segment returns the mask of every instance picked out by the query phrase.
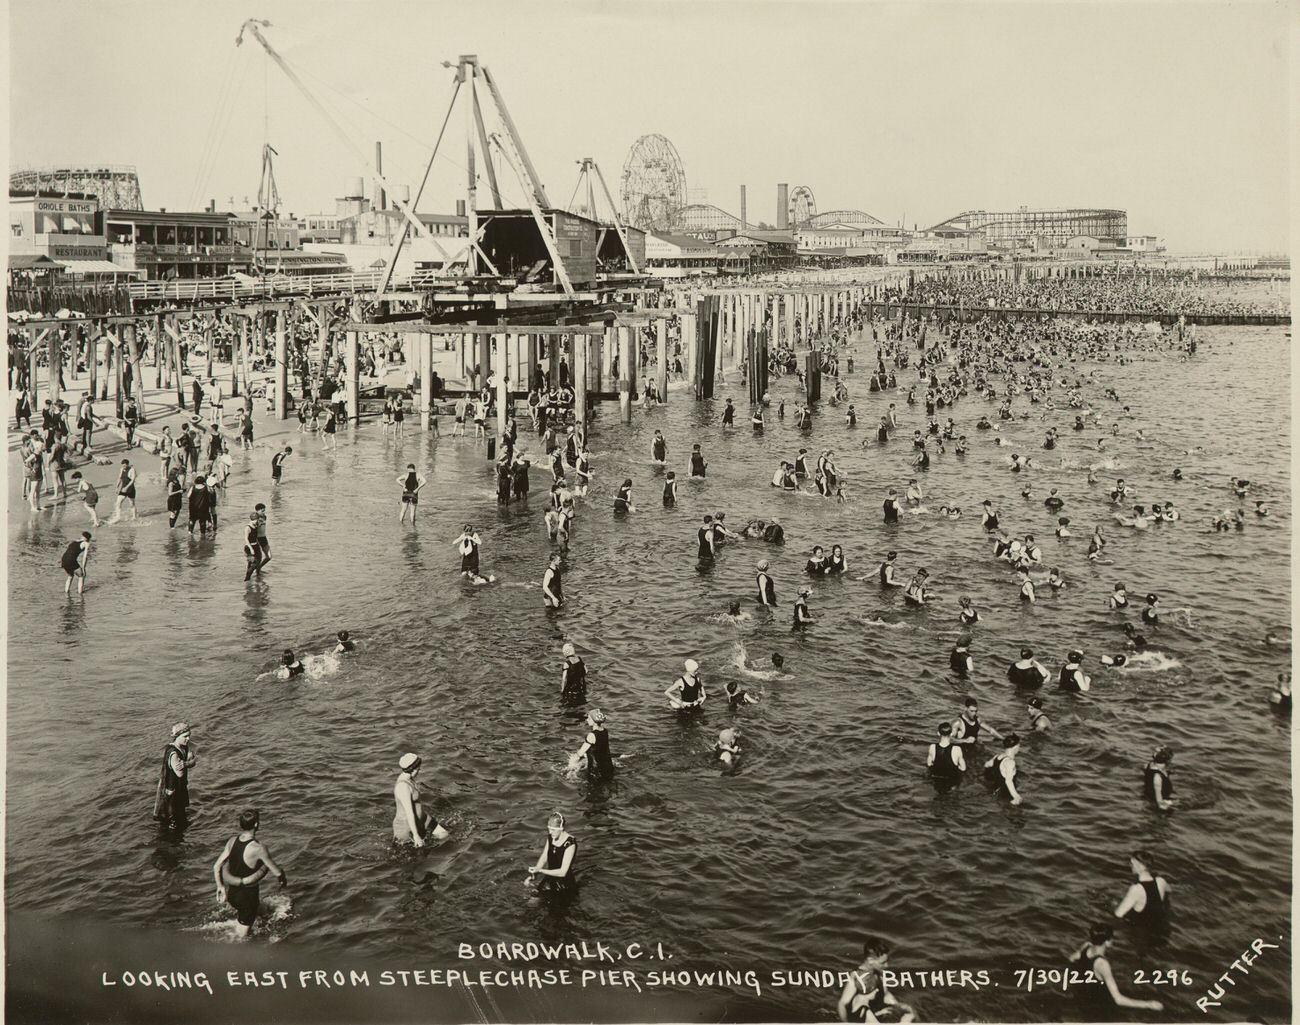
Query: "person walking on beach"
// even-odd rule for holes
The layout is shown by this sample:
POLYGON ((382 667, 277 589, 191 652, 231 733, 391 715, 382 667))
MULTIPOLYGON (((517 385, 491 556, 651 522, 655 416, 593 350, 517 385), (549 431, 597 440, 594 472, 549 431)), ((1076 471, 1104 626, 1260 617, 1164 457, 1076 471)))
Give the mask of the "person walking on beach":
POLYGON ((79 539, 69 543, 61 559, 61 565, 67 577, 65 584, 65 595, 70 595, 72 581, 76 578, 78 585, 78 595, 83 594, 87 575, 87 566, 91 550, 92 534, 83 531, 79 539))
POLYGON ((449 832, 423 807, 420 790, 417 780, 422 764, 422 758, 414 753, 405 753, 399 761, 399 775, 394 786, 396 812, 393 822, 393 836, 396 843, 424 847, 426 838, 442 841, 449 836, 449 832))
POLYGON ((255 809, 245 809, 239 816, 239 833, 229 839, 213 867, 218 899, 229 903, 237 912, 236 934, 241 938, 248 936, 257 917, 260 903, 259 883, 268 875, 277 875, 281 888, 287 885, 286 873, 275 864, 268 849, 256 837, 260 824, 260 813, 255 809))
POLYGON ((188 769, 196 765, 197 755, 190 743, 191 729, 188 723, 180 722, 171 728, 171 741, 165 746, 152 816, 165 828, 172 827, 182 828, 185 823, 189 804, 188 769))

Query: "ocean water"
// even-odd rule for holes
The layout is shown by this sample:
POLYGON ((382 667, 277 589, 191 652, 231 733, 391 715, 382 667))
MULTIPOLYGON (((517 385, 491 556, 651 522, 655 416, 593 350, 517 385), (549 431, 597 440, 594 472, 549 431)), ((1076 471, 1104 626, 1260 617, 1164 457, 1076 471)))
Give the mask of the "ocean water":
POLYGON ((1291 655, 1264 642, 1266 629, 1290 623, 1289 339, 1282 329, 1202 328, 1194 360, 1139 352, 1133 364, 1079 363, 1087 397, 1109 423, 1120 410, 1101 390, 1113 385, 1134 414, 1099 455, 1065 409, 1002 426, 1003 448, 973 424, 997 405, 968 397, 948 411, 972 441, 969 456, 939 455, 924 478, 929 512, 884 527, 879 502, 911 476, 909 437, 925 416, 900 393, 867 394, 869 338, 854 340, 859 369, 846 378, 861 421, 853 432, 823 403, 807 441, 793 427, 794 379, 772 385, 791 408, 754 437, 738 379, 705 404, 681 397, 620 425, 615 404, 603 404, 590 438, 597 475, 565 557, 565 608, 545 611, 538 587, 551 548, 543 524, 549 475, 535 439, 531 499, 500 510, 482 443, 410 434, 399 445, 372 422, 328 454, 297 438, 283 488, 270 488, 269 450, 237 455, 221 533, 207 542, 167 529, 158 482, 142 488, 142 520, 101 529, 85 599, 64 599, 58 555, 86 523, 80 505, 30 518, 10 474, 7 888, 11 907, 223 939, 231 910, 214 904, 210 866, 244 805, 262 809, 262 838, 290 876, 292 904, 279 903, 267 937, 296 947, 455 966, 457 943, 557 939, 664 945, 674 968, 755 970, 765 985, 702 988, 700 998, 738 1018, 830 1020, 839 986, 769 986, 770 972, 853 968, 865 933, 890 939, 893 969, 989 969, 998 987, 896 990, 930 1020, 1056 1020, 1073 1014, 1061 995, 1017 988, 1014 969, 1054 968, 1123 897, 1130 849, 1147 848, 1174 889, 1172 933, 1164 947, 1145 951, 1121 928, 1111 958, 1124 992, 1166 1000, 1165 1019, 1202 1018, 1192 1002, 1259 936, 1286 949, 1252 969, 1249 991, 1205 1018, 1283 1020, 1289 1007, 1290 731, 1268 708, 1267 692, 1291 655), (1083 647, 1094 684, 1085 698, 1043 690, 1056 732, 1027 740, 1019 760, 1023 806, 1001 806, 977 778, 940 795, 924 776, 925 745, 969 692, 995 727, 1025 729, 1025 705, 1005 680, 1005 666, 1027 642, 1055 673, 1069 647, 1083 647), (582 710, 559 705, 560 646, 571 640, 584 657, 621 766, 613 785, 595 786, 566 773, 567 756, 583 742, 582 710), (1010 568, 992 559, 977 508, 989 497, 1012 534, 1034 533, 1068 588, 1022 608, 1010 568), (194 724, 193 818, 182 838, 160 836, 150 816, 161 750, 176 719, 194 724), (389 841, 397 758, 421 751, 426 799, 452 838, 423 852, 397 851, 389 841), (579 897, 565 910, 535 905, 523 883, 556 808, 578 840, 579 897), (1161 656, 1127 671, 1101 670, 1096 656, 1122 649, 1121 617, 1104 609, 1115 580, 1135 597, 1158 591, 1165 618, 1145 634, 1161 656), (776 493, 766 482, 800 446, 834 449, 848 480, 848 503, 776 493), (703 513, 722 510, 735 530, 750 516, 781 516, 788 543, 730 542, 708 570, 696 567, 694 534, 703 513), (793 635, 789 607, 812 545, 844 545, 851 574, 812 583, 813 628, 793 635), (1120 475, 1136 488, 1132 502, 1175 501, 1184 520, 1135 533, 1112 522, 1107 486, 1120 475), (261 585, 244 586, 239 519, 258 501, 268 502, 274 558, 261 585), (924 565, 941 600, 914 611, 875 583, 876 562, 892 547, 903 579, 924 565), (1175 747, 1176 811, 1159 815, 1141 799, 1142 766, 1162 743, 1175 747), (1236 505, 1229 477, 1244 476, 1273 512, 1240 532, 1212 533, 1210 517, 1236 505), (670 712, 662 695, 689 656, 698 660, 712 700, 693 718, 670 712), (980 609, 969 682, 947 670, 961 593, 980 609), (309 677, 284 683, 270 676, 282 649, 323 656, 342 627, 359 643, 356 656, 311 659, 309 677), (429 478, 416 529, 398 523, 398 474, 413 460, 429 478), (463 582, 453 540, 467 521, 481 532, 487 587, 463 582), (678 507, 664 510, 649 438, 663 429, 680 482, 678 507), (740 768, 724 776, 709 751, 721 727, 742 726, 740 768), (859 444, 891 400, 902 412, 897 441, 864 452, 859 444), (753 602, 755 561, 769 559, 783 605, 773 614, 753 602), (1059 543, 1041 499, 1060 487, 1075 537, 1059 543), (1194 986, 1134 986, 1137 969, 1188 969, 1194 986), (733 715, 721 685, 736 678, 762 701, 733 715), (612 494, 630 476, 638 512, 616 519, 612 494), (699 440, 710 463, 705 482, 687 479, 689 449, 699 440), (780 651, 787 675, 769 680, 744 672, 780 651), (1085 559, 1092 524, 1107 524, 1106 557, 1085 559), (1030 452, 1040 468, 1014 475, 1006 465, 1010 451, 1030 452), (722 399, 738 398, 738 426, 721 428, 722 399), (1050 423, 1062 430, 1056 451, 1037 448, 1050 423), (718 616, 737 598, 748 615, 738 624, 718 616), (936 515, 942 503, 962 506, 961 521, 936 515))

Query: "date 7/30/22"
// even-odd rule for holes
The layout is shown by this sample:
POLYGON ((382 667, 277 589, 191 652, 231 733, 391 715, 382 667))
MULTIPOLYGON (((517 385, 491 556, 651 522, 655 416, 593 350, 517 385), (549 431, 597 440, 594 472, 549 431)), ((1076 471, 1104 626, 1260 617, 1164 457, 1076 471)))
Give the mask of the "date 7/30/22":
MULTIPOLYGON (((1017 969, 1012 972, 1015 986, 1029 992, 1039 989, 1053 989, 1066 990, 1072 987, 1102 984, 1102 980, 1090 969, 1080 970, 1059 968, 1039 969, 1017 969)), ((1185 969, 1168 968, 1151 970, 1141 969, 1133 970, 1133 985, 1195 986, 1191 972, 1185 969)))

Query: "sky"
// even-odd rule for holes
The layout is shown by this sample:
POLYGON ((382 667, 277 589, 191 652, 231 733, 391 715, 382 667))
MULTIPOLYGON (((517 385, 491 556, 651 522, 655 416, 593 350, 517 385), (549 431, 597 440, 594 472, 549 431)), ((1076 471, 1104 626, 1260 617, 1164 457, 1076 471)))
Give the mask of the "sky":
MULTIPOLYGON (((1289 249, 1291 45, 1299 7, 1281 3, 993 3, 751 2, 747 0, 376 2, 254 0, 197 2, 10 0, 10 167, 92 163, 135 165, 147 209, 242 208, 257 195, 263 142, 273 145, 283 212, 333 212, 335 199, 382 140, 385 175, 416 190, 449 104, 453 72, 440 65, 471 52, 490 68, 553 205, 568 205, 582 156, 594 157, 617 201, 624 161, 638 136, 663 133, 679 152, 692 193, 738 215, 740 184, 748 185, 748 219, 775 221, 777 182, 811 187, 819 210, 857 207, 887 222, 925 227, 969 209, 1099 207, 1127 209, 1130 234, 1157 235, 1177 252, 1279 252, 1289 249), (327 112, 319 112, 251 38, 235 47, 241 23, 252 15, 273 23, 264 33, 327 112)), ((451 213, 466 189, 466 119, 462 100, 453 112, 420 210, 451 213)), ((506 205, 521 205, 523 193, 505 166, 501 168, 506 205)), ((496 120, 482 94, 490 131, 496 120)))

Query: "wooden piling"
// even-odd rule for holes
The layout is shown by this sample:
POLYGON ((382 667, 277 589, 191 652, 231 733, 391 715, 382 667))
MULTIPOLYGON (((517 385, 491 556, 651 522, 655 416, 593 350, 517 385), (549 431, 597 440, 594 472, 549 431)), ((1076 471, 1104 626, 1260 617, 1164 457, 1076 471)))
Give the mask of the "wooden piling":
POLYGON ((666 403, 668 395, 668 369, 667 320, 663 317, 657 317, 655 322, 656 330, 657 385, 660 401, 666 403))
POLYGON ((286 326, 286 316, 284 310, 277 310, 275 324, 275 379, 276 383, 275 404, 275 418, 282 421, 288 418, 288 372, 286 326))

